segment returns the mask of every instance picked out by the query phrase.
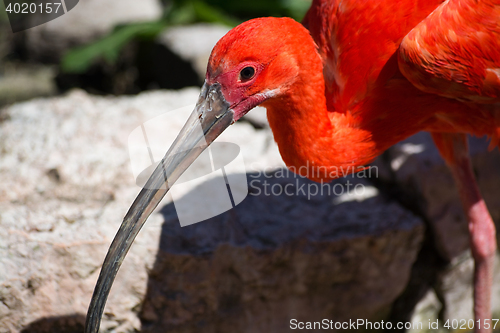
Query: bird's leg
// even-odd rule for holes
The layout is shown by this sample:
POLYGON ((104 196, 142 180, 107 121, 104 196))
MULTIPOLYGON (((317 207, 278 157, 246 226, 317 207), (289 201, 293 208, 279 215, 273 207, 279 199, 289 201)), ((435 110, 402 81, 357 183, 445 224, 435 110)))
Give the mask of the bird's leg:
POLYGON ((495 254, 497 245, 496 240, 495 226, 481 195, 474 176, 468 152, 467 136, 460 134, 453 134, 433 133, 433 138, 447 164, 450 168, 457 184, 463 206, 468 218, 468 224, 471 250, 475 265, 474 270, 474 300, 475 332, 491 332, 491 297, 495 254))

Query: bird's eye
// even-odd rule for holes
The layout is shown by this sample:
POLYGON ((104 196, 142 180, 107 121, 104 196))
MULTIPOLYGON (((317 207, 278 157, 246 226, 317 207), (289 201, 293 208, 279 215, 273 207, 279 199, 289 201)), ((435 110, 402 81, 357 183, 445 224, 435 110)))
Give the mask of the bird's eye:
POLYGON ((242 80, 242 81, 251 79, 255 74, 255 69, 252 67, 246 67, 242 69, 240 73, 240 80, 242 80))

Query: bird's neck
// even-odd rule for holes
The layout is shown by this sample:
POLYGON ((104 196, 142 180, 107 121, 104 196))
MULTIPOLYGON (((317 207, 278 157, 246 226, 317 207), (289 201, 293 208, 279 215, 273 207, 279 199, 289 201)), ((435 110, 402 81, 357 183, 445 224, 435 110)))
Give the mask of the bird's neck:
POLYGON ((298 79, 286 94, 277 99, 270 100, 263 105, 267 108, 268 119, 281 155, 286 165, 294 171, 314 181, 329 181, 358 171, 375 157, 374 150, 374 145, 368 132, 356 127, 356 122, 351 118, 349 113, 333 112, 327 109, 325 94, 325 87, 322 73, 321 71, 315 75, 309 75, 307 81, 298 79))

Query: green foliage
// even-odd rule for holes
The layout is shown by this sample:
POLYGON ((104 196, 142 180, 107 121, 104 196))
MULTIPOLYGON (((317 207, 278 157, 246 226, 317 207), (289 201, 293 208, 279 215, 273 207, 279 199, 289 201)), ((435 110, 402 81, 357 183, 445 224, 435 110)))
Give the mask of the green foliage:
POLYGON ((171 25, 184 25, 199 22, 218 23, 232 27, 240 23, 241 21, 219 9, 200 0, 191 0, 189 1, 174 1, 171 7, 167 9, 165 17, 167 22, 171 25))
POLYGON ((75 48, 66 53, 61 62, 61 67, 64 72, 71 73, 80 73, 85 72, 95 59, 102 57, 107 61, 111 63, 115 62, 124 46, 130 41, 135 38, 150 38, 156 35, 163 30, 166 26, 165 22, 160 21, 154 22, 136 23, 117 27, 108 35, 92 43, 82 47, 75 48))
POLYGON ((0 24, 3 24, 9 22, 9 20, 3 3, 1 6, 0 4, 0 24))
POLYGON ((282 5, 286 8, 288 8, 290 12, 290 16, 298 21, 302 20, 302 19, 307 11, 311 5, 311 1, 307 0, 281 0, 282 5))
POLYGON ((233 27, 245 20, 255 17, 266 16, 288 16, 300 21, 310 5, 310 0, 253 0, 249 2, 221 0, 172 0, 165 8, 165 12, 162 19, 158 21, 128 24, 116 27, 110 34, 90 44, 70 50, 62 57, 61 66, 62 70, 67 73, 83 73, 98 59, 103 59, 110 63, 114 63, 125 45, 135 39, 154 39, 161 31, 169 26, 190 24, 200 22, 218 23, 233 27))
POLYGON ((246 20, 257 17, 272 16, 280 17, 284 16, 291 17, 298 21, 302 19, 305 13, 310 6, 311 2, 310 0, 263 0, 241 1, 213 0, 205 0, 206 3, 212 6, 220 9, 244 20, 246 20))

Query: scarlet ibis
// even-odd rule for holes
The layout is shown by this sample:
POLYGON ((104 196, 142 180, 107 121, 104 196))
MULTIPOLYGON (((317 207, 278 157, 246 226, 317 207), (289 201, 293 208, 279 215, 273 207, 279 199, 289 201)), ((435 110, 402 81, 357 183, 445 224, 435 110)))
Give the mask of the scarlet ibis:
POLYGON ((419 131, 429 131, 455 178, 469 222, 470 242, 475 265, 474 277, 475 327, 476 332, 491 332, 490 311, 493 264, 496 248, 495 227, 477 187, 468 155, 466 133, 491 137, 491 147, 498 146, 500 138, 500 0, 494 0, 357 0, 314 0, 302 24, 288 18, 269 18, 253 19, 234 28, 217 43, 210 56, 206 77, 197 106, 176 140, 130 208, 108 252, 88 311, 86 332, 97 332, 109 290, 122 261, 141 227, 171 186, 189 165, 222 131, 257 105, 265 105, 271 128, 283 159, 288 166, 314 176, 314 181, 327 181, 335 177, 328 170, 366 165, 390 146, 419 131), (301 166, 318 167, 312 173, 301 166), (203 134, 193 130, 201 124, 203 134))

